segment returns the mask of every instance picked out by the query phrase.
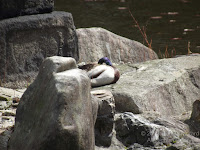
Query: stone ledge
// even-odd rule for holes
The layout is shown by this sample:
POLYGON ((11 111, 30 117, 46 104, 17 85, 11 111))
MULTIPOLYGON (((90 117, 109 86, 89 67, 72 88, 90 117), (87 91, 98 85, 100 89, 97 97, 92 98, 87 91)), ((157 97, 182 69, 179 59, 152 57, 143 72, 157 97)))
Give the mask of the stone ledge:
POLYGON ((165 116, 171 116, 180 115, 187 112, 192 110, 192 105, 195 100, 199 99, 200 95, 200 55, 196 56, 188 56, 168 59, 164 59, 149 61, 143 63, 118 65, 116 67, 120 70, 121 76, 118 82, 115 84, 98 88, 109 90, 113 93, 115 99, 116 107, 116 111, 121 112, 132 112, 135 114, 141 113, 145 111, 154 111, 159 113, 165 116))
POLYGON ((15 86, 11 88, 18 87, 25 87, 27 83, 30 83, 37 73, 40 65, 44 59, 44 58, 56 55, 65 56, 69 56, 74 58, 78 61, 78 53, 77 38, 72 16, 70 13, 64 12, 51 12, 53 13, 18 17, 0 21, 0 74, 1 86, 10 87, 13 85, 15 86))

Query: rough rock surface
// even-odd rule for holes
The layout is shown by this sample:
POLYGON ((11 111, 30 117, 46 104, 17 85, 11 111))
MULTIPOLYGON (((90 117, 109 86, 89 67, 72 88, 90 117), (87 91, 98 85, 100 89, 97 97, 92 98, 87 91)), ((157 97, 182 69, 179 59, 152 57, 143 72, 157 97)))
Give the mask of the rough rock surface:
POLYGON ((126 113, 118 114, 116 116, 115 128, 116 132, 117 139, 121 141, 126 146, 134 145, 136 143, 140 144, 147 147, 148 146, 154 146, 167 145, 178 139, 179 139, 180 134, 174 130, 168 128, 161 125, 154 124, 149 121, 138 115, 134 115, 133 113, 127 112, 126 113))
POLYGON ((81 62, 94 62, 98 60, 102 57, 103 57, 107 56, 111 61, 116 63, 123 62, 127 63, 128 62, 134 63, 138 62, 142 62, 147 60, 156 59, 158 58, 156 53, 142 44, 136 41, 131 40, 117 35, 102 28, 83 28, 75 30, 77 31, 79 50, 80 59, 78 60, 81 62))
POLYGON ((53 13, 46 14, 26 16, 19 17, 0 21, 0 80, 1 86, 8 87, 26 87, 35 77, 44 58, 57 55, 62 56, 69 56, 74 58, 78 61, 78 53, 77 38, 73 21, 72 14, 65 12, 51 12, 53 13))
MULTIPOLYGON (((138 114, 136 115, 130 112, 124 112, 126 113, 121 113, 116 115, 116 120, 115 125, 116 135, 117 139, 121 141, 127 148, 124 149, 134 150, 137 149, 152 150, 156 149, 163 150, 168 150, 173 148, 176 149, 180 150, 185 149, 196 149, 196 150, 200 148, 200 139, 196 138, 189 133, 189 130, 187 125, 180 121, 172 119, 173 118, 166 118, 161 115, 159 116, 151 116, 150 120, 148 114, 138 114), (144 118, 149 118, 147 119, 144 118)), ((148 113, 153 114, 153 111, 148 113)))
POLYGON ((110 90, 113 94, 115 99, 116 106, 116 110, 120 112, 124 112, 128 111, 136 114, 141 113, 144 111, 155 111, 165 116, 171 116, 180 115, 188 111, 192 111, 192 105, 195 100, 199 99, 200 95, 200 56, 188 56, 176 58, 149 61, 142 63, 121 65, 115 66, 120 70, 121 74, 120 80, 115 84, 103 87, 101 88, 110 90))
POLYGON ((90 92, 90 81, 86 73, 81 70, 76 68, 76 64, 73 58, 55 56, 46 59, 42 64, 38 75, 34 82, 28 87, 21 99, 17 109, 15 128, 9 142, 9 146, 8 150, 57 150, 94 150, 94 128, 92 110, 92 104, 90 92))
MULTIPOLYGON (((108 142, 102 143, 103 142, 97 144, 94 150, 142 150, 140 149, 147 150, 152 150, 157 149, 155 150, 174 149, 180 149, 180 150, 188 148, 189 149, 200 149, 200 139, 196 138, 193 134, 199 132, 191 132, 191 131, 188 125, 184 123, 181 119, 186 120, 183 118, 189 118, 189 115, 183 116, 179 118, 169 117, 165 117, 157 112, 148 111, 141 114, 134 114, 131 112, 125 112, 119 113, 115 111, 115 103, 113 103, 114 115, 114 119, 113 123, 105 121, 103 126, 112 126, 113 128, 112 134, 110 134, 110 146, 104 144, 108 142)), ((95 141, 102 137, 103 134, 99 134, 95 141)), ((103 129, 102 127, 102 133, 105 133, 103 129)), ((109 117, 106 118, 109 119, 109 117)))
MULTIPOLYGON (((198 109, 197 105, 198 101, 194 102, 199 95, 199 76, 200 56, 188 56, 186 57, 181 57, 173 59, 156 60, 138 64, 126 64, 117 66, 120 70, 122 75, 118 83, 111 85, 93 89, 92 94, 93 103, 92 108, 91 118, 93 118, 93 125, 96 119, 97 108, 98 112, 95 131, 97 144, 96 142, 95 150, 156 150, 165 150, 176 149, 180 150, 187 149, 192 149, 196 150, 200 149, 200 127, 200 121, 193 119, 197 117, 190 117, 192 108, 193 105, 193 116, 198 116, 198 109), (149 94, 145 95, 148 91, 152 93, 149 98, 153 97, 154 93, 159 92, 161 96, 159 100, 170 101, 173 105, 173 107, 169 107, 167 112, 162 111, 159 109, 153 110, 151 104, 147 102, 149 94), (133 94, 139 94, 141 99, 140 106, 130 93, 131 90, 133 94), (102 92, 97 89, 103 89, 101 88, 109 90, 114 94, 114 101, 110 92, 106 91, 102 92), (99 120, 104 119, 102 126, 99 126, 99 120), (162 90, 164 85, 164 89, 168 91, 167 96, 165 91, 158 89, 161 88, 162 90), (183 107, 182 101, 185 101, 185 105, 184 109, 179 107, 183 107), (177 112, 173 114, 169 112, 176 110, 177 112), (107 97, 103 97, 106 95, 110 95, 107 97), (177 100, 179 103, 175 104, 177 100), (107 93, 105 95, 101 93, 107 93)), ((2 137, 0 134, 0 142, 6 144, 11 132, 9 128, 2 137)), ((156 101, 153 103, 159 103, 159 107, 164 108, 167 104, 161 101, 156 101)), ((61 74, 64 69, 61 69, 61 74)))
POLYGON ((0 3, 0 20, 5 18, 9 18, 18 16, 23 15, 30 15, 35 14, 48 13, 52 12, 54 7, 54 0, 1 0, 0 3))
POLYGON ((96 147, 96 150, 119 150, 126 149, 131 150, 142 149, 146 150, 161 149, 159 150, 168 149, 200 149, 200 131, 198 118, 197 101, 193 104, 194 101, 200 97, 200 55, 195 56, 188 56, 176 58, 158 60, 148 61, 143 63, 118 65, 116 67, 121 71, 121 79, 115 84, 93 89, 95 90, 100 89, 110 90, 114 96, 116 113, 115 116, 114 129, 114 133, 111 139, 111 145, 109 148, 105 147, 96 147), (191 109, 195 105, 192 117, 190 119, 191 109))

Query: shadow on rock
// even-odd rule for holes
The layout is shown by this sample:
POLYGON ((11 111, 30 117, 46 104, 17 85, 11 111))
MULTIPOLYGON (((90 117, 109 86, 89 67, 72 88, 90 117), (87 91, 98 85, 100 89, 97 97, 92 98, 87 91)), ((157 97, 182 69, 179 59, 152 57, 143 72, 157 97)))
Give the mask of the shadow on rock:
POLYGON ((189 125, 190 131, 190 135, 191 135, 195 137, 200 138, 200 100, 196 100, 193 104, 193 108, 192 113, 190 119, 186 120, 185 123, 189 125))

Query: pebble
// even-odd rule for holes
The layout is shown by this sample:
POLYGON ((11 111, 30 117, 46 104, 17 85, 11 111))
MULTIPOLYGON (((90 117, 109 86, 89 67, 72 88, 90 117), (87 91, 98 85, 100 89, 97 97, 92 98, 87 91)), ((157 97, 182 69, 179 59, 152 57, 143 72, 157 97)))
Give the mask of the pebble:
POLYGON ((3 110, 0 111, 2 114, 2 116, 15 116, 16 114, 16 109, 12 109, 14 110, 5 110, 1 111, 3 110))

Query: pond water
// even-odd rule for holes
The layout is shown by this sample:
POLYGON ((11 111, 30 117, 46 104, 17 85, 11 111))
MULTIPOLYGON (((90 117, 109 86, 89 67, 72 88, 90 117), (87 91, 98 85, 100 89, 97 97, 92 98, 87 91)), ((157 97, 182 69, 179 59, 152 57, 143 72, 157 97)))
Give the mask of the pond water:
POLYGON ((151 43, 152 49, 161 57, 165 57, 166 49, 169 54, 169 56, 177 54, 188 54, 188 47, 194 53, 200 53, 200 0, 55 0, 55 10, 60 10, 69 12, 73 14, 74 21, 76 28, 95 27, 101 27, 106 29, 112 32, 127 38, 138 41, 148 46, 143 37, 136 23, 133 18, 134 17, 137 21, 142 31, 145 31, 149 43, 151 43), (130 17, 132 13, 133 17, 130 17))

